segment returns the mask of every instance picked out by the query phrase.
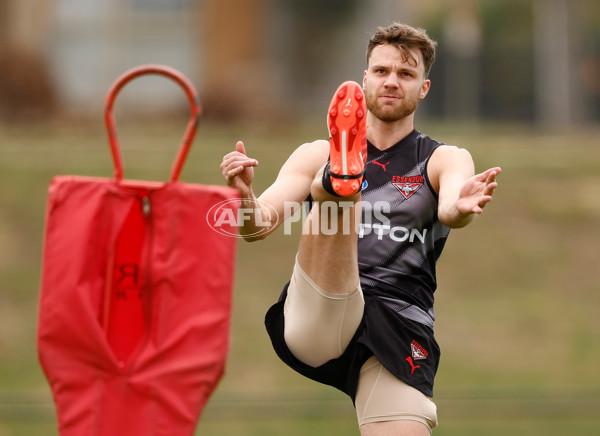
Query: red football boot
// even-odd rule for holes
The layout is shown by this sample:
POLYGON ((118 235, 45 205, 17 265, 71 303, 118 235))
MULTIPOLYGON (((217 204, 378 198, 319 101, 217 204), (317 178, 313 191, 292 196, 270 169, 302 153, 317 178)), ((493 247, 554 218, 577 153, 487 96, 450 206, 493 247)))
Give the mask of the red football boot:
POLYGON ((352 196, 360 190, 362 183, 367 156, 366 121, 366 106, 363 92, 359 84, 353 81, 346 81, 340 85, 333 97, 329 107, 328 120, 330 151, 330 158, 328 175, 334 192, 340 196, 352 196))

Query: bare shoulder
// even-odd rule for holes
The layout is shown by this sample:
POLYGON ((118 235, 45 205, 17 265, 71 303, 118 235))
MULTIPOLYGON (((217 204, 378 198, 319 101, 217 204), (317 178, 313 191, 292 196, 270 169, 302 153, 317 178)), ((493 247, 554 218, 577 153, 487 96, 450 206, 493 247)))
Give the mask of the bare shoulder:
POLYGON ((428 165, 430 170, 442 171, 448 167, 452 167, 456 165, 467 164, 472 163, 472 158, 470 152, 466 149, 451 145, 440 145, 434 152, 431 157, 428 165))
POLYGON ((292 170, 290 171, 305 173, 314 175, 326 162, 329 155, 329 142, 325 140, 317 140, 312 142, 302 144, 292 153, 282 168, 282 170, 292 170))
POLYGON ((440 145, 434 152, 431 158, 432 161, 440 161, 458 159, 471 159, 471 154, 467 149, 452 145, 440 145))
POLYGON ((442 145, 437 148, 432 155, 429 161, 427 169, 428 176, 434 189, 439 193, 439 185, 440 179, 444 174, 451 173, 461 173, 469 176, 474 174, 474 166, 472 157, 470 153, 467 149, 452 145, 442 145))
POLYGON ((300 145, 288 158, 281 168, 274 183, 260 195, 259 200, 271 205, 283 214, 285 201, 301 202, 309 195, 311 185, 316 175, 320 169, 326 162, 328 157, 329 149, 328 141, 319 140, 300 145))
POLYGON ((312 142, 305 143, 301 145, 295 150, 293 154, 299 154, 304 157, 308 157, 323 158, 327 159, 329 152, 329 142, 325 140, 319 139, 312 142))

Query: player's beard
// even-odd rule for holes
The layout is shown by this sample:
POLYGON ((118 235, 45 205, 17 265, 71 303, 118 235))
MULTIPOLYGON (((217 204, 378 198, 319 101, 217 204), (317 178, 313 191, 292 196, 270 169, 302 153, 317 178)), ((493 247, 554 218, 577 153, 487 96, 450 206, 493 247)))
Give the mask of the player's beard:
POLYGON ((415 112, 420 102, 419 98, 416 96, 412 96, 406 95, 400 100, 400 104, 392 109, 385 107, 389 105, 380 105, 377 100, 378 96, 365 91, 365 98, 367 109, 377 118, 385 122, 393 122, 405 118, 415 112))

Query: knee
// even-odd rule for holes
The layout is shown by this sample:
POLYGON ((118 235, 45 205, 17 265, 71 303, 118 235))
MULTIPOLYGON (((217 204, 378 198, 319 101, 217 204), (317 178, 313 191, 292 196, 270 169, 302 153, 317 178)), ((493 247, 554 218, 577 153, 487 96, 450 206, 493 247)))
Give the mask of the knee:
POLYGON ((295 357, 303 363, 312 367, 318 367, 330 360, 339 357, 344 350, 340 350, 339 344, 333 343, 331 335, 324 335, 323 332, 312 331, 309 326, 288 323, 286 319, 284 330, 284 339, 288 348, 295 357))

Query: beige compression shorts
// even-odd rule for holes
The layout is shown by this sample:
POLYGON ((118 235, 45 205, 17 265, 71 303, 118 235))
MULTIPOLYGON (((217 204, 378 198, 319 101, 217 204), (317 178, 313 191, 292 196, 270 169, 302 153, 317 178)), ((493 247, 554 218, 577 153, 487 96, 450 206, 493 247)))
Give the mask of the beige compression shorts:
MULTIPOLYGON (((363 317, 364 301, 360 285, 350 293, 339 294, 328 292, 320 288, 302 269, 296 261, 288 290, 284 311, 285 324, 284 335, 287 346, 296 358, 308 365, 315 367, 342 355, 355 333, 363 317)), ((429 397, 395 377, 373 356, 363 366, 360 373, 355 403, 359 425, 381 421, 410 420, 421 422, 431 430, 437 425, 436 405, 429 397)))

